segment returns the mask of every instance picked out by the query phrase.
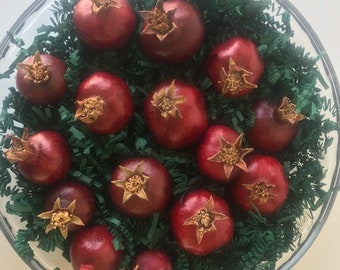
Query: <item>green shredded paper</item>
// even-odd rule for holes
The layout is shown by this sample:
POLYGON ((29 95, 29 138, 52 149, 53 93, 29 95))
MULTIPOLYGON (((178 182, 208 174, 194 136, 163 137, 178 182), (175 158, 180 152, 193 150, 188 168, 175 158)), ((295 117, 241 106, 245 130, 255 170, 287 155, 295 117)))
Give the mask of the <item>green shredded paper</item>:
POLYGON ((10 138, 6 136, 9 132, 20 137, 25 126, 32 133, 43 130, 53 130, 61 133, 71 146, 73 159, 68 178, 78 180, 91 188, 96 196, 97 202, 93 224, 105 224, 115 236, 114 247, 124 250, 124 256, 119 269, 130 269, 136 254, 145 249, 161 249, 171 257, 174 269, 182 270, 255 269, 275 269, 276 262, 287 251, 294 250, 301 237, 298 219, 305 215, 310 215, 323 204, 327 197, 323 182, 326 172, 321 163, 326 150, 332 143, 330 132, 336 129, 336 124, 324 116, 325 111, 335 114, 335 109, 327 99, 319 94, 318 82, 325 86, 316 65, 319 57, 313 57, 301 47, 290 41, 294 34, 290 24, 290 13, 268 0, 189 0, 203 15, 207 34, 203 45, 193 57, 179 65, 168 65, 151 62, 140 49, 138 37, 142 21, 136 11, 149 10, 155 5, 155 1, 141 0, 128 0, 136 12, 139 25, 125 47, 115 51, 97 51, 88 48, 79 40, 72 23, 72 11, 76 0, 58 0, 52 6, 54 16, 49 24, 38 28, 33 43, 27 45, 18 37, 11 36, 11 41, 21 49, 16 60, 0 78, 5 78, 16 72, 16 65, 28 56, 32 55, 38 50, 61 58, 67 65, 66 79, 68 83, 67 95, 57 104, 42 106, 32 105, 21 96, 14 86, 9 89, 11 93, 3 100, 0 125, 1 138, 0 175, 0 195, 8 197, 6 208, 8 213, 19 216, 25 227, 18 231, 15 244, 16 250, 23 259, 30 260, 35 256, 28 242, 36 241, 40 249, 51 252, 58 248, 62 249, 64 257, 69 260, 68 250, 73 233, 65 241, 57 229, 45 234, 46 221, 37 217, 44 209, 45 196, 54 186, 43 187, 35 185, 24 179, 17 169, 4 158, 3 152, 11 146, 10 138), (228 193, 228 184, 212 181, 203 177, 198 168, 194 150, 170 151, 157 145, 149 133, 143 118, 142 102, 154 86, 165 79, 177 78, 194 85, 202 91, 206 100, 210 124, 223 124, 246 134, 255 120, 250 105, 259 98, 277 101, 287 95, 297 106, 297 111, 308 117, 300 122, 297 136, 289 146, 272 155, 283 164, 290 183, 288 198, 278 212, 269 216, 263 216, 255 211, 243 212, 233 204, 228 193), (188 192, 202 187, 227 199, 235 225, 235 234, 230 243, 208 255, 202 257, 191 255, 180 249, 173 238, 169 223, 169 214, 174 203, 188 192), (124 215, 115 209, 110 200, 110 178, 113 169, 122 159, 134 156, 149 156, 157 159, 169 170, 173 183, 172 198, 166 209, 148 218, 135 218, 124 215), (114 135, 95 135, 79 122, 74 122, 74 101, 79 83, 90 74, 96 71, 107 71, 120 77, 128 83, 134 99, 135 111, 133 118, 124 129, 114 135), (249 96, 234 100, 230 100, 218 94, 204 72, 204 60, 213 47, 236 35, 250 39, 255 43, 265 64, 265 72, 257 88, 249 96))

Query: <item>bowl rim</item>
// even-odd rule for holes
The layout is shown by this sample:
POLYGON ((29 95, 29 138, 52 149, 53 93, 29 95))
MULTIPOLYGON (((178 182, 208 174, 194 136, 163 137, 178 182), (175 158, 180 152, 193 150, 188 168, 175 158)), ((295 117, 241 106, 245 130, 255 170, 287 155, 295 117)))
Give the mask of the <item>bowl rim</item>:
MULTIPOLYGON (((291 15, 307 36, 311 42, 314 49, 319 55, 322 54, 319 61, 321 61, 326 74, 331 84, 330 86, 336 107, 336 117, 337 129, 336 129, 338 136, 340 133, 340 114, 339 110, 340 106, 339 100, 340 90, 339 81, 331 61, 321 41, 312 27, 300 11, 288 0, 274 0, 285 9, 289 11, 291 15)), ((322 229, 334 205, 340 186, 340 165, 339 161, 340 155, 340 142, 338 142, 338 146, 336 152, 336 160, 337 160, 331 184, 329 188, 330 196, 326 203, 321 208, 319 217, 314 222, 312 228, 303 242, 294 252, 290 258, 279 268, 280 270, 291 269, 299 261, 312 245, 322 229)))
MULTIPOLYGON (((45 4, 47 0, 35 0, 16 20, 12 27, 7 31, 15 35, 19 33, 23 29, 25 25, 25 21, 41 8, 45 4)), ((5 237, 15 251, 15 236, 12 230, 11 226, 6 218, 0 213, 0 229, 3 233, 5 237)), ((7 34, 0 42, 0 59, 5 57, 9 49, 11 44, 10 39, 7 34)), ((24 260, 20 257, 24 263, 32 269, 37 270, 46 270, 37 260, 33 258, 32 260, 28 261, 24 260)))
MULTIPOLYGON (((317 54, 323 53, 319 60, 321 61, 325 72, 331 85, 330 86, 336 107, 336 117, 337 127, 336 132, 340 138, 340 99, 340 88, 339 81, 331 61, 321 41, 312 27, 300 11, 288 0, 272 0, 288 11, 307 36, 317 54)), ((340 189, 340 141, 339 139, 336 155, 336 160, 337 160, 332 180, 329 189, 330 195, 328 201, 321 207, 320 214, 314 223, 306 238, 285 262, 279 268, 280 270, 291 269, 299 261, 312 245, 322 229, 334 205, 337 195, 337 193, 340 189)), ((46 4, 47 0, 35 0, 17 19, 8 32, 16 35, 25 27, 25 21, 46 4)), ((14 250, 15 236, 12 231, 11 226, 5 217, 4 217, 0 211, 0 228, 6 238, 14 250)), ((5 57, 9 49, 11 44, 9 36, 7 34, 0 42, 0 59, 5 57)), ((38 270, 46 270, 35 258, 30 261, 24 261, 31 269, 38 270)))

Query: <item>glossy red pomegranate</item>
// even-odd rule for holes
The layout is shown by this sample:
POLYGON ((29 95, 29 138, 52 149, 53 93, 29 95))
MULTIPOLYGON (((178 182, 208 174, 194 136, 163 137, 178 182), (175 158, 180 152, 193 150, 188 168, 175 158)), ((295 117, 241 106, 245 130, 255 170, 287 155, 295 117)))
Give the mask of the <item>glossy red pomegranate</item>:
POLYGON ((34 56, 30 56, 20 63, 16 76, 16 85, 19 91, 25 99, 34 104, 41 105, 51 104, 59 101, 65 95, 67 88, 67 84, 64 78, 64 75, 66 71, 66 66, 64 62, 58 58, 54 56, 46 54, 41 54, 37 51, 34 56))
POLYGON ((75 103, 75 120, 79 120, 84 123, 91 132, 98 134, 110 134, 118 132, 124 127, 125 127, 133 115, 134 107, 132 96, 128 85, 120 78, 108 72, 95 72, 86 78, 79 86, 75 103))
POLYGON ((198 141, 208 126, 208 119, 204 97, 200 90, 194 86, 176 79, 163 82, 156 86, 154 90, 149 94, 144 103, 144 114, 146 123, 152 135, 159 144, 169 149, 180 149, 192 146, 198 141))
POLYGON ((39 185, 48 185, 59 181, 66 176, 71 165, 72 158, 69 146, 66 140, 58 133, 50 130, 38 132, 30 136, 26 128, 21 139, 14 136, 10 136, 12 140, 12 148, 5 152, 5 157, 12 163, 17 163, 19 171, 27 180, 39 185))
POLYGON ((139 217, 146 217, 150 216, 154 213, 162 211, 166 207, 171 195, 171 180, 167 169, 159 162, 156 159, 144 157, 136 157, 124 160, 114 169, 111 178, 111 198, 113 203, 116 208, 128 215, 139 217))
POLYGON ((197 256, 203 256, 208 254, 227 244, 232 239, 234 232, 234 223, 229 211, 229 207, 225 201, 220 197, 206 190, 196 190, 189 193, 181 200, 176 203, 171 213, 170 221, 172 230, 178 245, 182 249, 197 256))
POLYGON ((205 28, 200 12, 191 5, 188 1, 178 0, 170 0, 166 1, 158 0, 154 8, 150 11, 142 11, 140 12, 145 21, 140 36, 140 41, 143 51, 154 61, 170 64, 180 63, 189 58, 200 48, 205 36, 205 28))
POLYGON ((234 98, 247 95, 254 89, 257 88, 257 85, 264 71, 264 64, 260 56, 256 46, 251 40, 236 36, 216 46, 207 57, 205 69, 208 76, 211 80, 218 92, 229 98, 234 98))
POLYGON ((140 253, 135 260, 133 266, 133 270, 172 270, 172 264, 170 259, 167 254, 159 250, 147 250, 140 253))
POLYGON ((67 238, 69 232, 79 230, 88 224, 93 217, 95 205, 95 197, 91 189, 85 185, 75 181, 66 180, 53 187, 47 196, 45 202, 45 208, 46 212, 41 213, 38 217, 49 220, 49 223, 46 228, 46 233, 54 229, 59 229, 63 237, 67 238))
POLYGON ((123 250, 116 250, 113 245, 114 236, 110 233, 106 226, 102 225, 96 225, 84 229, 77 233, 72 240, 70 248, 70 259, 74 270, 118 270, 118 266, 121 261, 123 254, 123 250))
POLYGON ((289 189, 289 183, 286 174, 282 165, 278 160, 271 156, 254 154, 245 159, 248 165, 248 172, 242 171, 232 183, 232 195, 237 205, 245 211, 257 211, 264 215, 268 215, 277 212, 285 201, 287 197, 289 189))
POLYGON ((135 29, 136 20, 134 12, 132 8, 127 0, 81 0, 74 6, 73 19, 74 26, 81 40, 83 40, 85 44, 94 49, 119 49, 125 44, 135 29))
POLYGON ((258 100, 254 103, 252 108, 255 116, 254 124, 249 131, 248 136, 250 143, 258 150, 269 153, 278 151, 289 145, 292 142, 296 135, 298 130, 298 124, 301 120, 306 119, 304 115, 297 113, 295 104, 293 104, 286 96, 279 103, 266 100, 258 100))
POLYGON ((211 125, 204 134, 197 148, 197 161, 201 172, 211 179, 219 181, 227 182, 236 177, 241 170, 247 171, 247 165, 243 158, 254 149, 250 148, 246 148, 242 146, 243 142, 243 135, 228 127, 223 125, 211 125))

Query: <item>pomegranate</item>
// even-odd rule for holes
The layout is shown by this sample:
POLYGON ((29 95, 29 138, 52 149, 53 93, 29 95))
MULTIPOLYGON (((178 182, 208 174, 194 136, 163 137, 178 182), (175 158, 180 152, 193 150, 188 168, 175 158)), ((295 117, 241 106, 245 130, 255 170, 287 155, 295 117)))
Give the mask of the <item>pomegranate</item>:
POLYGON ((297 113, 295 104, 293 104, 286 96, 279 103, 263 100, 259 100, 254 103, 252 108, 254 112, 255 118, 254 124, 247 135, 251 144, 257 149, 264 152, 275 152, 280 150, 290 144, 295 137, 298 129, 298 122, 306 118, 304 115, 297 113))
POLYGON ((201 14, 189 2, 181 0, 170 0, 166 1, 158 0, 155 7, 150 11, 141 11, 140 13, 144 19, 144 24, 140 36, 140 42, 143 50, 152 60, 169 64, 173 64, 180 63, 191 57, 200 47, 205 37, 205 29, 201 14))
POLYGON ((86 228, 80 231, 73 237, 70 248, 70 259, 74 270, 118 270, 118 266, 121 261, 123 254, 123 250, 116 250, 113 244, 114 237, 109 231, 106 226, 102 225, 94 225, 93 227, 86 228))
POLYGON ((206 255, 227 244, 232 239, 234 231, 234 224, 230 214, 228 205, 223 199, 208 191, 204 190, 195 190, 185 196, 182 200, 177 202, 171 213, 171 227, 179 247, 188 252, 195 255, 200 256, 206 255))
POLYGON ((19 64, 19 68, 16 75, 16 86, 23 97, 33 104, 40 105, 52 104, 60 100, 66 92, 67 86, 64 76, 66 70, 66 66, 64 62, 58 58, 47 54, 40 54, 38 50, 34 56, 30 56, 21 63, 19 64))
POLYGON ((79 86, 75 103, 76 107, 75 120, 79 120, 84 123, 91 132, 98 134, 109 134, 118 132, 126 125, 132 116, 134 111, 134 106, 132 96, 128 85, 120 78, 107 72, 95 72, 85 79, 79 86))
POLYGON ((128 215, 140 217, 146 217, 151 215, 164 209, 170 199, 171 191, 171 187, 170 176, 166 168, 156 160, 152 158, 135 158, 127 159, 120 163, 119 166, 114 169, 111 179, 111 198, 114 205, 120 210, 128 215))
POLYGON ((244 157, 254 149, 250 148, 242 148, 242 142, 243 136, 234 130, 226 126, 220 125, 213 125, 208 128, 199 144, 197 151, 197 159, 200 170, 207 176, 214 180, 227 182, 236 177, 237 174, 242 170, 247 171, 247 165, 244 160, 244 157))
POLYGON ((54 131, 42 131, 29 136, 28 129, 25 129, 21 139, 14 136, 10 135, 13 143, 11 149, 5 152, 5 156, 11 163, 15 163, 18 165, 18 169, 21 174, 30 181, 36 184, 43 185, 51 184, 61 180, 62 178, 66 176, 71 165, 71 154, 69 146, 65 139, 58 133, 54 131))
POLYGON ((136 20, 134 12, 132 8, 127 0, 79 0, 74 8, 73 17, 74 26, 81 40, 90 47, 96 49, 119 49, 125 44, 135 29, 136 20))
POLYGON ((242 171, 232 183, 232 195, 237 205, 245 211, 255 210, 264 215, 268 215, 277 212, 285 201, 287 197, 289 189, 289 183, 283 167, 280 162, 273 157, 264 155, 253 154, 248 157, 246 161, 248 165, 248 172, 242 171))
POLYGON ((223 95, 229 98, 234 98, 247 95, 256 87, 264 71, 264 64, 260 56, 254 43, 250 40, 240 37, 234 37, 216 46, 208 56, 206 62, 206 73, 213 83, 216 89, 223 95))
POLYGON ((133 265, 133 270, 172 270, 172 264, 167 254, 159 250, 147 250, 140 253, 135 260, 135 261, 133 265))
POLYGON ((180 80, 173 80, 160 83, 149 95, 144 102, 144 114, 146 123, 149 128, 151 133, 159 144, 169 149, 182 149, 193 145, 198 141, 208 126, 208 119, 204 97, 198 88, 192 85, 186 83, 180 80))
POLYGON ((59 229, 63 237, 67 238, 69 232, 78 230, 90 222, 94 213, 95 201, 95 197, 91 189, 83 184, 73 181, 63 181, 53 188, 46 197, 45 206, 46 211, 37 216, 50 221, 46 228, 46 233, 54 229, 59 229))

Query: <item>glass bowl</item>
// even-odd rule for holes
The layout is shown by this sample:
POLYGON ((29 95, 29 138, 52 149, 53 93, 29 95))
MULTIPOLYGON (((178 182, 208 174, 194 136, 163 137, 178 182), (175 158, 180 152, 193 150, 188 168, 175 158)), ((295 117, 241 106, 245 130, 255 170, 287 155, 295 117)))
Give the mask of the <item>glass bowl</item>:
MULTIPOLYGON (((324 188, 328 193, 328 198, 318 210, 314 211, 312 215, 303 215, 300 219, 301 238, 294 250, 283 254, 283 256, 277 263, 276 269, 291 269, 296 263, 306 252, 318 235, 326 221, 329 214, 333 206, 336 196, 336 190, 340 188, 339 171, 339 144, 338 140, 339 134, 339 98, 340 90, 339 83, 330 60, 323 47, 320 41, 311 27, 301 14, 289 1, 281 0, 275 0, 276 4, 289 11, 292 17, 291 22, 294 33, 293 41, 301 45, 314 56, 320 55, 320 59, 317 63, 318 68, 328 87, 327 89, 322 83, 317 85, 321 90, 323 95, 329 98, 332 102, 336 111, 333 115, 328 115, 333 121, 337 123, 337 129, 330 134, 334 139, 330 148, 329 148, 323 161, 324 168, 328 171, 324 181, 325 186, 324 188)), ((44 24, 50 24, 50 18, 53 15, 50 9, 55 0, 36 0, 31 5, 18 19, 9 32, 15 36, 23 40, 26 44, 30 44, 33 40, 37 28, 44 24)), ((30 268, 38 270, 59 268, 64 270, 73 269, 67 261, 62 255, 60 250, 55 251, 52 256, 36 247, 36 243, 32 243, 35 255, 33 260, 26 262, 30 268)), ((23 226, 17 216, 8 214, 5 208, 8 197, 0 197, 0 226, 9 242, 14 246, 14 243, 17 231, 23 226)), ((18 47, 13 44, 9 37, 5 37, 0 46, 0 53, 1 57, 0 68, 0 73, 6 71, 16 58, 19 51, 18 47)), ((14 85, 14 75, 12 74, 8 79, 1 79, 0 84, 1 88, 0 97, 2 101, 9 93, 6 89, 14 85)))

